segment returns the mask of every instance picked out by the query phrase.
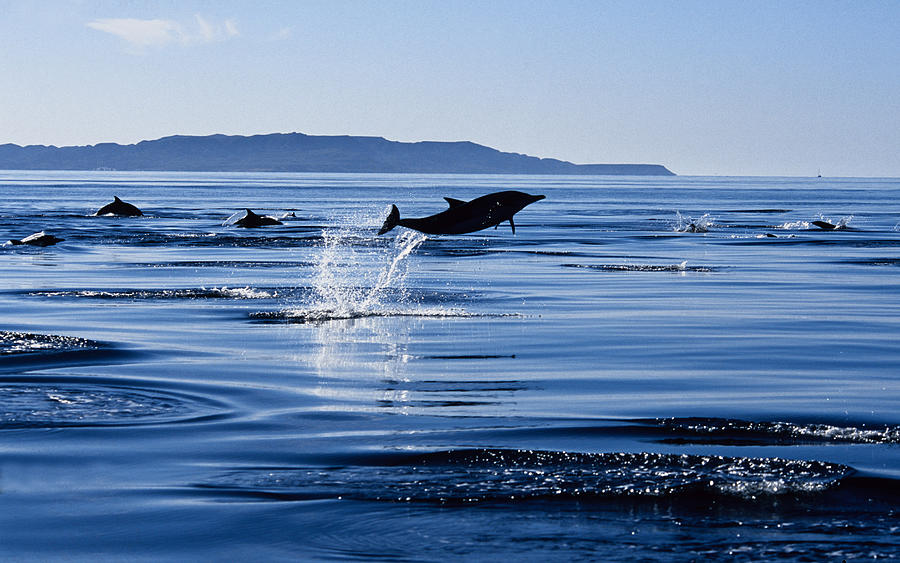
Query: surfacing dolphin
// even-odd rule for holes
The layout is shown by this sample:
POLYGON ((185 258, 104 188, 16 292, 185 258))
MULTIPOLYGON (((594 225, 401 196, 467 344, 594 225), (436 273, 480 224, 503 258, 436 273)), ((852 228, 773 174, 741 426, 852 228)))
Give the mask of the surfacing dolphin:
POLYGON ((833 224, 829 222, 822 220, 812 221, 811 225, 812 224, 822 230, 853 230, 848 227, 842 222, 838 224, 833 224))
POLYGON ((53 235, 46 234, 43 230, 21 239, 10 239, 7 244, 16 245, 27 245, 45 247, 53 245, 66 239, 62 239, 53 235))
POLYGON ((396 205, 392 205, 389 215, 378 233, 380 235, 388 232, 398 225, 429 234, 463 234, 477 231, 509 221, 513 233, 516 233, 513 215, 531 203, 544 199, 545 195, 532 195, 518 191, 503 191, 485 195, 467 202, 447 197, 444 198, 450 206, 448 210, 426 217, 401 219, 396 205))
POLYGON ((98 216, 109 215, 122 216, 141 216, 143 215, 142 211, 132 204, 122 201, 116 196, 114 196, 114 201, 103 206, 93 215, 98 216))
POLYGON ((248 228, 252 228, 271 225, 279 225, 283 224, 281 221, 273 217, 269 216, 258 215, 248 208, 245 211, 245 215, 233 223, 236 226, 248 228))

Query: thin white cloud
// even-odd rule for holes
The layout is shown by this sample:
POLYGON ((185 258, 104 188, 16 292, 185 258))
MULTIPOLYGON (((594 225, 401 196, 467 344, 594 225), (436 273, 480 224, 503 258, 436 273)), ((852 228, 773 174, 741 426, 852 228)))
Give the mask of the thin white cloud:
POLYGON ((183 42, 184 34, 176 22, 158 19, 146 20, 127 18, 107 18, 93 21, 86 25, 90 28, 112 34, 123 39, 132 45, 140 47, 160 46, 177 42, 183 42))
POLYGON ((199 34, 198 36, 202 42, 208 43, 214 41, 216 36, 216 31, 213 25, 203 18, 201 15, 197 14, 195 18, 199 30, 199 34))
POLYGON ((223 24, 226 35, 230 37, 235 37, 240 35, 239 30, 238 32, 236 21, 233 19, 228 19, 223 24))
POLYGON ((274 41, 279 41, 289 39, 293 34, 293 27, 281 27, 278 31, 274 33, 269 36, 269 40, 274 41))
POLYGON ((87 23, 87 27, 114 35, 126 41, 130 46, 139 48, 160 47, 175 44, 185 45, 210 43, 227 40, 240 35, 235 20, 231 19, 218 23, 207 19, 198 14, 190 24, 182 24, 174 20, 121 18, 104 18, 87 23))

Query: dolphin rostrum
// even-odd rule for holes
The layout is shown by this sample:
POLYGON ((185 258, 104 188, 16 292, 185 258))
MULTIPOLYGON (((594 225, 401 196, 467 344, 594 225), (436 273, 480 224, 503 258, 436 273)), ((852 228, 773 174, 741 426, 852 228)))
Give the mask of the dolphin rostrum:
POLYGON ((116 196, 114 196, 114 201, 103 206, 93 215, 98 216, 107 215, 124 216, 141 216, 143 215, 142 211, 132 204, 122 201, 116 196))
POLYGON ((233 223, 235 226, 249 228, 271 225, 279 225, 283 224, 281 221, 273 217, 269 216, 258 215, 248 208, 245 211, 245 215, 233 223))
POLYGON ((380 230, 379 235, 386 233, 398 225, 429 234, 463 234, 477 231, 509 221, 513 233, 515 233, 513 215, 531 203, 545 198, 545 195, 532 195, 517 191, 503 191, 482 196, 467 202, 447 197, 444 198, 450 206, 448 210, 426 217, 401 219, 396 205, 392 205, 390 213, 380 230))
POLYGON ((16 245, 27 245, 45 247, 53 245, 64 240, 64 239, 48 234, 43 231, 41 231, 20 239, 10 239, 7 244, 16 245))

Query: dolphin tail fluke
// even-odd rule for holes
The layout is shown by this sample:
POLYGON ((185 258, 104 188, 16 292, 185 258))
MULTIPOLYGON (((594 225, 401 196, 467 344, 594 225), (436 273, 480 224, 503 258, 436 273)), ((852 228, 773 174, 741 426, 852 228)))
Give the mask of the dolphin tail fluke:
POLYGON ((383 225, 377 234, 380 235, 387 233, 399 224, 400 218, 399 211, 396 205, 392 205, 391 210, 383 225))

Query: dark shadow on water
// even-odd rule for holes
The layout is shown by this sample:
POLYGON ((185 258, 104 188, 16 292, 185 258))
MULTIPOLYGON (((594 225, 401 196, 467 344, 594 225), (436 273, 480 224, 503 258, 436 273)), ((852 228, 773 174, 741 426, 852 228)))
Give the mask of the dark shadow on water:
POLYGON ((31 371, 39 369, 71 366, 112 364, 131 361, 148 357, 148 353, 121 348, 112 344, 77 337, 47 334, 39 334, 9 331, 0 331, 0 373, 31 371))
POLYGON ((529 387, 521 382, 513 380, 464 381, 454 380, 435 380, 409 381, 387 380, 384 387, 385 391, 394 391, 398 390, 428 393, 464 393, 479 392, 483 393, 490 392, 515 392, 525 390, 529 387))
POLYGON ((0 356, 0 373, 7 373, 66 367, 98 365, 109 365, 139 361, 149 357, 148 353, 131 350, 110 347, 101 349, 69 350, 32 352, 13 355, 0 356))
POLYGON ((855 265, 866 266, 891 266, 896 267, 900 266, 900 258, 890 257, 885 257, 881 258, 876 258, 860 260, 841 260, 835 261, 832 263, 839 264, 855 265))
POLYGON ((349 464, 314 467, 235 469, 195 486, 225 495, 276 500, 335 498, 375 501, 436 503, 442 505, 458 505, 500 503, 507 506, 538 502, 593 503, 615 506, 665 506, 688 510, 728 507, 745 514, 776 510, 831 510, 845 508, 868 513, 895 507, 900 500, 900 480, 862 475, 847 466, 817 461, 646 453, 592 453, 491 449, 461 449, 420 453, 385 452, 381 454, 358 454, 349 464))

